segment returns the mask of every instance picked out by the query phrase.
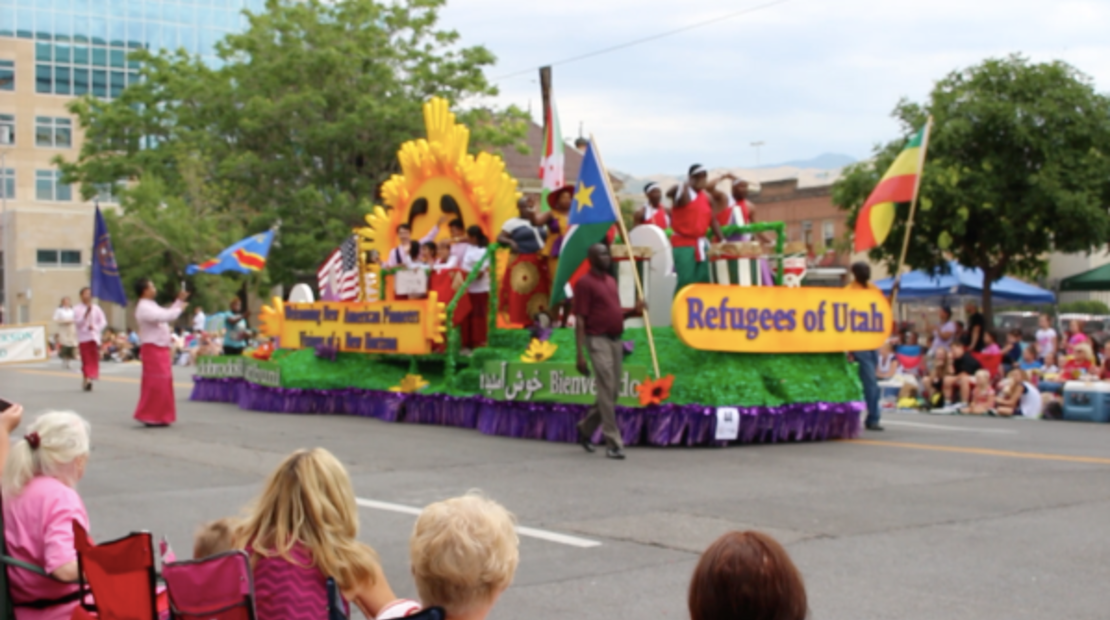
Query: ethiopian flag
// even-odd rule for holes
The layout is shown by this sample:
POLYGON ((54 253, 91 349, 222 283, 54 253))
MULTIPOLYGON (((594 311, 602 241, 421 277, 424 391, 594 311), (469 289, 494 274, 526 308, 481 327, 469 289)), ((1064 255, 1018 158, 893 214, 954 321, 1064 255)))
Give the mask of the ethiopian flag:
POLYGON ((912 137, 867 199, 856 220, 855 245, 855 252, 863 252, 882 244, 886 238, 893 224, 896 203, 911 202, 915 195, 923 168, 925 147, 928 137, 929 123, 912 137))
POLYGON ((545 119, 544 126, 545 130, 543 155, 540 164, 539 176, 542 183, 540 204, 542 209, 546 209, 548 194, 564 186, 565 182, 565 161, 563 143, 557 110, 553 100, 550 106, 549 116, 545 119))
POLYGON ((553 307, 567 297, 565 289, 567 284, 586 258, 590 246, 603 241, 612 225, 617 222, 619 216, 618 205, 614 203, 608 177, 600 164, 595 145, 591 139, 588 145, 580 170, 569 215, 569 226, 560 253, 549 305, 553 307))

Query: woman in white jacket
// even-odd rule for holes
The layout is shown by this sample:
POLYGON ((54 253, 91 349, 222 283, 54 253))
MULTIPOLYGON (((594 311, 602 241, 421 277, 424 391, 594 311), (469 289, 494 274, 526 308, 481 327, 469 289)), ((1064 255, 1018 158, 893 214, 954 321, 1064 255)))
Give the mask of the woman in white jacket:
POLYGON ((64 368, 69 369, 76 356, 77 338, 77 333, 75 319, 75 313, 69 297, 63 297, 59 306, 53 315, 53 319, 58 325, 59 358, 62 362, 64 368))

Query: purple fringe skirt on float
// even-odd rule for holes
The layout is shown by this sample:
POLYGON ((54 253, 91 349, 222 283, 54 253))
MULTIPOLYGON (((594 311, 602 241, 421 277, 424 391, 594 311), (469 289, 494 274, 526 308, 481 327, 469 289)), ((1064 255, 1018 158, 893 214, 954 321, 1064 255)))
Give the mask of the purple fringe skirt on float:
MULTIPOLYGON (((478 429, 482 434, 569 443, 577 440, 576 424, 587 414, 588 406, 557 403, 498 401, 479 396, 462 397, 439 394, 410 394, 350 388, 333 390, 263 387, 238 378, 196 378, 191 401, 237 403, 241 409, 279 413, 356 415, 387 421, 478 429)), ((739 407, 740 423, 738 438, 732 441, 716 440, 716 407, 666 404, 641 408, 616 407, 617 420, 625 445, 671 446, 723 446, 732 443, 770 443, 848 439, 858 436, 863 402, 815 403, 796 403, 771 407, 739 407)), ((600 429, 593 439, 600 443, 600 429)))

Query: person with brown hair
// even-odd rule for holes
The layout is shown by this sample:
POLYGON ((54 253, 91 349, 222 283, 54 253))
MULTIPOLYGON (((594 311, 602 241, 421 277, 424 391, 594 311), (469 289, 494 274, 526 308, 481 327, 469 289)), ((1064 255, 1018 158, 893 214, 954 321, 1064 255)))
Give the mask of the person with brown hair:
POLYGON ((688 592, 688 606, 691 620, 804 620, 808 613, 807 597, 802 577, 784 548, 770 536, 754 531, 734 531, 725 534, 712 543, 702 555, 694 572, 688 592))

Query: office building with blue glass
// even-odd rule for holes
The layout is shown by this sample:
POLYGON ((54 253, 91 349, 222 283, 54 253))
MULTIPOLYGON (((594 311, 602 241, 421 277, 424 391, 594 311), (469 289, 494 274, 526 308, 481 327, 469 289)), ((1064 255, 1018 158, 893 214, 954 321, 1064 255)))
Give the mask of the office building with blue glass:
MULTIPOLYGON (((183 49, 215 67, 220 62, 215 53, 216 43, 229 33, 244 31, 248 23, 243 11, 262 12, 265 0, 0 0, 0 262, 0 298, 4 323, 49 322, 61 296, 75 297, 80 287, 87 285, 93 232, 93 202, 82 202, 79 190, 60 183, 58 171, 52 161, 57 155, 72 162, 80 151, 82 135, 66 105, 75 97, 89 95, 107 100, 118 96, 127 85, 138 79, 138 68, 127 56, 133 49, 183 49)), ((104 187, 97 195, 103 209, 115 202, 111 187, 104 187)), ((112 312, 108 317, 118 328, 123 326, 123 312, 112 312)))

